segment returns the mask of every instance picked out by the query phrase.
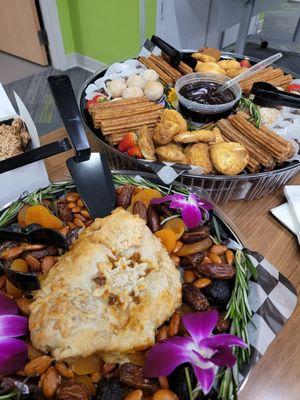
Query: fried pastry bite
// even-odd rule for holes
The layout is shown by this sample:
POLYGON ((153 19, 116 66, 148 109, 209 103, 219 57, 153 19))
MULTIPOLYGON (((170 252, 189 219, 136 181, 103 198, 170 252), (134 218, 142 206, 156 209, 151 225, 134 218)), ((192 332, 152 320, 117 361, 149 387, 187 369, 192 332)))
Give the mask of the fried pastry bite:
POLYGON ((215 168, 219 173, 227 175, 236 175, 243 171, 247 165, 249 160, 249 155, 247 150, 244 146, 239 143, 235 142, 224 142, 222 143, 217 143, 210 146, 210 154, 211 160, 215 168))
POLYGON ((204 54, 208 55, 212 57, 218 62, 221 56, 221 51, 219 49, 215 48, 204 47, 204 48, 199 49, 198 52, 204 54))
POLYGON ((183 152, 183 149, 181 145, 173 143, 170 143, 170 144, 156 148, 156 152, 158 156, 158 158, 162 161, 167 161, 177 163, 187 164, 188 160, 186 156, 183 152))
POLYGON ((192 54, 192 57, 199 61, 204 62, 214 62, 215 64, 216 60, 214 57, 213 57, 209 55, 197 52, 192 54))
POLYGON ((155 147, 153 141, 152 136, 148 129, 148 128, 145 124, 140 130, 138 138, 138 144, 145 159, 150 160, 156 160, 155 147))
POLYGON ((196 143, 200 142, 207 143, 223 141, 223 139, 220 130, 216 127, 211 130, 207 129, 203 129, 199 130, 191 131, 184 132, 174 136, 173 141, 177 142, 178 143, 196 143))
POLYGON ((205 174, 210 174, 213 170, 213 165, 210 159, 209 148, 208 144, 202 143, 199 143, 195 144, 191 144, 186 147, 184 151, 184 152, 188 159, 189 164, 202 167, 205 174))
POLYGON ((187 131, 187 123, 186 121, 179 112, 175 111, 177 110, 164 109, 163 114, 163 120, 171 121, 172 122, 176 123, 178 126, 178 132, 176 133, 179 133, 187 131))
POLYGON ((153 140, 156 145, 165 145, 171 142, 174 136, 175 135, 179 132, 179 128, 177 123, 170 121, 164 120, 166 121, 157 124, 153 132, 152 136, 153 140))
POLYGON ((196 72, 209 73, 216 73, 225 75, 225 70, 218 65, 217 63, 213 62, 204 62, 198 61, 196 66, 195 69, 196 72))
POLYGON ((235 69, 240 68, 240 63, 238 61, 231 59, 229 60, 222 60, 218 62, 218 64, 222 69, 226 70, 231 69, 235 69))

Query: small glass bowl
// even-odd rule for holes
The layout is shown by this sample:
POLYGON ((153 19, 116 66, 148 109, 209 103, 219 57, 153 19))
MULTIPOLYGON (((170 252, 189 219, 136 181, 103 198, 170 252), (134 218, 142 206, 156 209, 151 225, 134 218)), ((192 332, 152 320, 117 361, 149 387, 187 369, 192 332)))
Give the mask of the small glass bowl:
POLYGON ((222 104, 215 105, 205 104, 201 104, 197 102, 188 100, 179 93, 180 89, 187 84, 201 81, 206 82, 212 82, 216 83, 223 84, 231 79, 226 76, 221 74, 211 73, 192 73, 183 76, 176 81, 175 88, 176 94, 179 102, 181 106, 182 106, 190 112, 208 115, 215 114, 221 114, 225 113, 234 107, 235 103, 241 98, 242 92, 241 87, 237 84, 235 84, 229 88, 235 94, 235 99, 229 102, 222 104))

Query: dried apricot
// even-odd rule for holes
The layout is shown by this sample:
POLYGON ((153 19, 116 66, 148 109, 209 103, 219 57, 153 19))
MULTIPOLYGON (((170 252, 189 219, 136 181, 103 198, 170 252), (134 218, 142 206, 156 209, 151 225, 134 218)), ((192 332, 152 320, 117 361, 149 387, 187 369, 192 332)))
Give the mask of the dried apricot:
POLYGON ((28 204, 24 204, 19 211, 17 217, 18 223, 22 228, 26 227, 25 217, 27 209, 30 207, 28 204))
POLYGON ((35 206, 31 206, 26 210, 25 219, 26 226, 27 226, 34 223, 38 224, 45 228, 58 229, 62 227, 63 226, 63 222, 53 214, 50 211, 50 210, 45 207, 41 205, 33 205, 35 206))
POLYGON ((210 248, 213 243, 212 239, 209 237, 206 238, 200 241, 190 244, 184 244, 181 248, 176 254, 176 255, 180 256, 184 256, 201 252, 209 248, 210 248))
POLYGON ((150 203, 151 200, 155 198, 160 198, 162 197, 161 193, 158 190, 154 189, 148 188, 142 190, 133 196, 131 202, 132 206, 135 202, 140 201, 142 201, 148 207, 150 203))
POLYGON ((167 229, 165 228, 155 232, 154 235, 161 240, 163 244, 166 248, 169 253, 171 253, 175 247, 176 243, 176 236, 174 232, 170 229, 167 229))
POLYGON ((184 222, 181 218, 173 218, 165 223, 164 226, 166 229, 170 229, 176 234, 176 238, 179 239, 180 239, 184 232, 186 228, 186 226, 184 222))
POLYGON ((234 253, 230 250, 226 250, 226 259, 228 263, 228 264, 233 265, 234 259, 234 253))
POLYGON ((16 258, 10 265, 10 269, 11 269, 15 271, 24 272, 24 273, 28 272, 28 266, 25 260, 20 258, 16 258))

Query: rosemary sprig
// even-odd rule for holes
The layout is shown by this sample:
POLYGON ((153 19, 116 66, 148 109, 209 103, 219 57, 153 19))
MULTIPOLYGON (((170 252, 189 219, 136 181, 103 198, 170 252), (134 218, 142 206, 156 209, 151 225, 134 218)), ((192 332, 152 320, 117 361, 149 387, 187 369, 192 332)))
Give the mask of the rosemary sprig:
POLYGON ((248 348, 244 349, 239 347, 234 349, 234 353, 237 358, 237 362, 233 368, 228 368, 223 371, 219 392, 219 399, 226 400, 237 399, 238 379, 239 368, 249 359, 250 353, 249 340, 247 328, 252 316, 252 312, 248 302, 249 280, 251 276, 255 279, 257 279, 257 270, 256 270, 247 254, 241 250, 237 250, 235 254, 235 262, 236 274, 234 287, 228 304, 226 318, 231 319, 231 326, 230 333, 240 337, 248 344, 248 348))
POLYGON ((40 189, 31 193, 25 193, 17 200, 10 205, 5 211, 0 214, 0 227, 4 226, 10 223, 16 216, 23 205, 27 204, 31 205, 40 204, 44 198, 51 198, 55 197, 57 193, 61 192, 65 192, 76 187, 72 181, 64 181, 66 182, 53 183, 44 189, 40 189))
POLYGON ((261 121, 261 117, 260 112, 258 106, 251 101, 251 100, 244 97, 243 97, 239 100, 238 105, 239 107, 249 110, 250 116, 249 122, 250 121, 251 122, 259 129, 261 121))

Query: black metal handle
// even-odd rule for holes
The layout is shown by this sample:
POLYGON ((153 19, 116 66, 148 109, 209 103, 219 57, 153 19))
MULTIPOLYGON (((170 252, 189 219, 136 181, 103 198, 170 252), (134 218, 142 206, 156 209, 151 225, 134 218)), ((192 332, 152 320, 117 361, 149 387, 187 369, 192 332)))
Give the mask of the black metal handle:
POLYGON ((155 35, 152 35, 151 41, 154 44, 162 50, 170 59, 170 61, 171 65, 175 66, 176 68, 182 59, 182 56, 180 52, 162 39, 155 35))
POLYGON ((48 76, 48 82, 58 110, 74 148, 76 153, 75 156, 76 162, 85 161, 89 159, 91 152, 90 145, 87 138, 81 118, 80 113, 70 79, 67 75, 48 76))
POLYGON ((69 150, 72 148, 68 138, 63 138, 55 142, 44 145, 37 148, 9 158, 4 160, 0 162, 0 174, 35 162, 69 150))
POLYGON ((279 105, 296 108, 300 108, 300 95, 295 94, 279 90, 272 85, 264 82, 258 82, 253 84, 251 91, 251 93, 255 95, 255 102, 261 105, 265 104, 268 105, 279 105))

